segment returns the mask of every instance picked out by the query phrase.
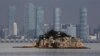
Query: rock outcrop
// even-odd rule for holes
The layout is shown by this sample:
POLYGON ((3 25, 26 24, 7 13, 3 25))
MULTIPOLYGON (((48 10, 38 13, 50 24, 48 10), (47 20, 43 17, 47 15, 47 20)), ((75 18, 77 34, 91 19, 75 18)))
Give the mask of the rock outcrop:
POLYGON ((71 37, 71 36, 66 34, 62 32, 59 32, 52 30, 50 31, 45 34, 40 36, 38 41, 34 42, 33 41, 33 46, 41 48, 79 48, 84 47, 84 45, 79 38, 75 37, 71 37))

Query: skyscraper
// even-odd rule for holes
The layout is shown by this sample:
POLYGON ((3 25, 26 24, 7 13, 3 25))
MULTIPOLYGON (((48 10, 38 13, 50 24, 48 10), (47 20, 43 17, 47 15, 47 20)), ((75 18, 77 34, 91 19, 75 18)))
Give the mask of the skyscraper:
POLYGON ((54 30, 56 31, 60 31, 60 12, 61 14, 60 8, 55 8, 54 11, 54 30))
POLYGON ((79 29, 80 33, 79 31, 79 36, 82 40, 83 38, 83 41, 88 41, 89 35, 89 25, 87 23, 87 10, 88 9, 84 8, 80 10, 80 31, 79 29))
POLYGON ((13 23, 15 22, 16 14, 16 7, 14 6, 10 6, 9 9, 9 14, 8 25, 9 29, 8 27, 9 31, 8 29, 9 35, 10 37, 13 33, 13 29, 12 31, 13 27, 13 23))
POLYGON ((42 7, 38 7, 37 10, 37 19, 36 23, 37 21, 36 26, 36 34, 37 36, 35 37, 39 37, 39 35, 43 35, 44 31, 43 32, 44 28, 43 29, 44 25, 44 11, 42 7))
POLYGON ((29 25, 29 30, 35 30, 36 20, 36 10, 35 6, 31 3, 29 3, 28 14, 29 23, 28 21, 29 25))
POLYGON ((35 33, 36 27, 35 28, 36 24, 36 10, 35 6, 31 3, 29 3, 28 6, 27 10, 28 10, 26 14, 24 27, 25 32, 25 36, 28 38, 34 38, 35 37, 35 33))

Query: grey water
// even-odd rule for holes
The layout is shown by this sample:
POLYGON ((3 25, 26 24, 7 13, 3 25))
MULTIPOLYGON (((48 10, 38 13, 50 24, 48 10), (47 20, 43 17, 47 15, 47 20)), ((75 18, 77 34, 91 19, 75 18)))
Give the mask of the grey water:
POLYGON ((85 43, 85 47, 86 46, 89 48, 91 49, 46 49, 32 48, 11 48, 14 46, 19 46, 28 45, 32 45, 32 43, 0 43, 0 56, 100 56, 100 43, 85 43))

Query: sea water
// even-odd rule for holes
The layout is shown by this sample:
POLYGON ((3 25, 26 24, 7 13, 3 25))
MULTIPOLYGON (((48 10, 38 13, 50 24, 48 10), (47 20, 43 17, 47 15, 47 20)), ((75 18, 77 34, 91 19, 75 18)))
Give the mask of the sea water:
POLYGON ((11 48, 14 46, 19 46, 28 45, 32 45, 32 43, 0 43, 0 56, 100 56, 100 43, 85 43, 85 47, 86 46, 89 48, 91 49, 46 49, 32 48, 11 48))

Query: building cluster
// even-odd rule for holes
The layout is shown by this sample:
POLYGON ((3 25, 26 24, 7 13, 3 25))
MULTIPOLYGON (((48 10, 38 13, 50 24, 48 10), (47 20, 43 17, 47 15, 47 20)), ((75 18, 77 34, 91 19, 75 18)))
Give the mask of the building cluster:
MULTIPOLYGON (((78 37, 82 40, 87 42, 88 41, 92 38, 93 40, 93 35, 92 37, 90 36, 89 35, 89 26, 87 22, 87 9, 85 8, 80 9, 80 23, 78 25, 68 24, 62 24, 60 23, 61 19, 61 9, 59 8, 55 8, 53 12, 53 17, 54 15, 53 20, 53 24, 45 24, 44 21, 45 21, 44 18, 45 14, 44 16, 45 11, 44 11, 43 7, 36 7, 31 3, 29 3, 28 6, 28 10, 24 12, 26 12, 26 14, 25 18, 23 22, 24 26, 20 27, 22 28, 21 31, 18 27, 18 25, 15 19, 16 19, 16 6, 10 6, 9 8, 9 12, 8 27, 6 28, 2 28, 1 26, 0 33, 0 38, 3 39, 23 39, 21 40, 28 39, 38 39, 39 36, 44 34, 48 31, 53 29, 53 30, 57 31, 61 31, 73 37, 78 37)), ((99 31, 97 32, 96 30, 95 34, 96 33, 98 37, 99 35, 99 31)), ((99 39, 100 41, 99 37, 98 38, 96 37, 97 39, 97 40, 99 39)))

